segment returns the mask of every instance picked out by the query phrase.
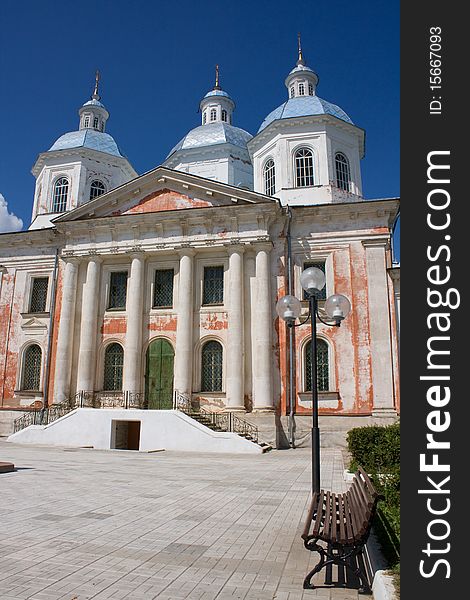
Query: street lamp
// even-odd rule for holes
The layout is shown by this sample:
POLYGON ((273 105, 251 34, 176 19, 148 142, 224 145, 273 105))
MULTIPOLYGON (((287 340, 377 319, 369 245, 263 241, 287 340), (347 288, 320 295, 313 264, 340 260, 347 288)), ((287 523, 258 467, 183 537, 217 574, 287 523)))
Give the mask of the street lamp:
POLYGON ((300 316, 302 307, 299 299, 290 295, 283 296, 277 301, 276 309, 279 316, 285 321, 287 326, 291 328, 305 324, 310 318, 311 324, 311 339, 312 407, 312 427, 311 431, 312 449, 312 493, 319 493, 320 489, 320 434, 318 422, 317 358, 316 319, 329 326, 340 326, 343 319, 349 314, 351 307, 349 300, 341 294, 334 294, 326 299, 324 307, 326 313, 332 322, 330 323, 323 320, 318 313, 318 293, 325 287, 325 273, 317 267, 310 267, 302 272, 300 279, 301 285, 307 294, 309 305, 309 312, 306 318, 297 324, 295 322, 300 316))

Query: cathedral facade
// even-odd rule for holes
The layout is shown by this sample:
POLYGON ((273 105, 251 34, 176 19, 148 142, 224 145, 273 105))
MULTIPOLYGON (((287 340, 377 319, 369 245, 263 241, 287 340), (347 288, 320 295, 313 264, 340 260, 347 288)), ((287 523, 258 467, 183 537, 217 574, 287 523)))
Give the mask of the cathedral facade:
POLYGON ((398 199, 364 200, 359 162, 364 155, 364 131, 339 107, 317 96, 318 77, 299 54, 297 63, 286 79, 287 100, 267 116, 254 136, 233 124, 235 102, 220 86, 217 72, 215 85, 200 102, 201 124, 189 132, 169 153, 163 165, 139 176, 105 127, 109 114, 100 98, 97 80, 93 96, 79 110, 79 129, 62 135, 47 151, 40 154, 32 170, 37 181, 29 230, 0 235, 0 406, 3 411, 17 411, 90 398, 108 405, 138 398, 147 409, 170 408, 177 393, 213 410, 278 416, 311 414, 310 325, 304 324, 290 332, 276 312, 276 301, 288 292, 300 298, 304 316, 309 307, 300 284, 300 273, 312 265, 325 272, 326 285, 319 298, 320 312, 328 295, 345 294, 353 308, 339 329, 318 322, 318 379, 320 415, 392 417, 399 413, 397 311, 399 296, 397 270, 392 263, 391 233, 398 210, 398 199))

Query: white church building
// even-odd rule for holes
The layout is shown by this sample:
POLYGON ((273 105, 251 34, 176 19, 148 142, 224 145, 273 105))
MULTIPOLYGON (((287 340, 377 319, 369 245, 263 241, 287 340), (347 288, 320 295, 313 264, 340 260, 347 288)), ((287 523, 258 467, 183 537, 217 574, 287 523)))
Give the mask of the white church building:
MULTIPOLYGON (((339 328, 318 324, 318 379, 320 416, 335 429, 347 430, 359 423, 388 422, 399 414, 398 337, 399 276, 392 262, 391 235, 399 204, 397 198, 369 200, 363 198, 360 164, 365 152, 364 133, 341 108, 317 96, 318 75, 306 65, 301 50, 296 64, 285 80, 287 100, 267 115, 254 136, 235 124, 235 101, 220 87, 218 70, 214 87, 200 101, 201 122, 172 148, 163 164, 139 176, 106 129, 109 112, 100 99, 97 79, 93 95, 79 110, 78 129, 60 136, 48 150, 40 153, 32 169, 36 182, 30 229, 0 236, 0 422, 56 406, 87 410, 87 429, 108 411, 130 424, 132 409, 156 419, 178 407, 178 401, 213 420, 229 414, 260 427, 270 442, 281 446, 287 435, 287 416, 295 413, 300 433, 311 412, 310 326, 306 323, 290 332, 276 312, 276 301, 290 291, 301 300, 305 315, 309 308, 300 284, 300 272, 312 265, 324 270, 327 283, 318 300, 322 311, 325 297, 338 292, 350 299, 352 311, 339 328)), ((120 430, 115 427, 111 435, 115 443, 120 430)))

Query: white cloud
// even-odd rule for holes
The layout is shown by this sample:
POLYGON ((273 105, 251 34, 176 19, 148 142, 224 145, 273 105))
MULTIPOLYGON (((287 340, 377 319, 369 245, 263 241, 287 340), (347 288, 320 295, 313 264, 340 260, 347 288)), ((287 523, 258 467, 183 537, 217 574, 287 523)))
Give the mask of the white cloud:
POLYGON ((8 204, 3 195, 0 192, 0 233, 18 231, 22 229, 23 225, 22 220, 12 213, 9 213, 8 208, 8 204))

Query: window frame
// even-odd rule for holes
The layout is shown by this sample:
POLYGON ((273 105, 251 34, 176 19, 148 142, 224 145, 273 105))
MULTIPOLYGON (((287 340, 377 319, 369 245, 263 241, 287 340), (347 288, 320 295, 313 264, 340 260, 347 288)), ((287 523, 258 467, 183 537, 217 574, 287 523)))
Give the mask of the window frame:
POLYGON ((301 96, 305 96, 305 83, 303 82, 299 82, 298 85, 298 95, 301 96))
POLYGON ((42 347, 37 341, 31 341, 26 344, 21 351, 20 374, 18 385, 20 392, 25 393, 42 393, 43 364, 44 354, 42 347), (26 366, 25 362, 27 353, 34 347, 37 347, 40 352, 40 358, 38 368, 38 373, 36 374, 38 378, 38 382, 37 389, 33 388, 25 388, 26 366))
POLYGON ((224 264, 214 264, 215 260, 211 264, 207 264, 203 265, 202 272, 202 282, 201 305, 203 307, 220 306, 224 306, 225 296, 225 270, 226 268, 224 264), (221 276, 222 286, 222 297, 221 301, 213 302, 205 302, 206 288, 206 269, 221 269, 222 277, 221 276))
POLYGON ((108 280, 108 287, 106 295, 106 311, 116 312, 117 311, 125 311, 127 306, 127 295, 129 280, 129 269, 121 268, 117 268, 109 271, 108 280), (124 306, 119 306, 115 307, 111 306, 111 288, 113 276, 117 274, 121 274, 126 272, 126 281, 125 302, 124 306))
MULTIPOLYGON (((224 366, 225 354, 224 347, 220 339, 212 338, 207 338, 201 341, 199 353, 200 357, 199 374, 199 389, 202 394, 224 394, 224 366), (217 344, 220 348, 221 355, 220 356, 220 373, 218 377, 220 376, 220 389, 203 389, 205 388, 204 371, 205 366, 204 363, 204 351, 209 344, 217 344)), ((211 388, 215 387, 214 385, 210 385, 211 388)))
POLYGON ((314 187, 316 178, 315 175, 315 165, 316 163, 314 150, 308 146, 302 145, 295 148, 293 152, 294 186, 296 188, 303 188, 314 187), (310 154, 311 162, 311 167, 305 165, 306 154, 299 158, 298 155, 301 152, 307 152, 310 154), (303 165, 298 165, 299 160, 303 158, 303 165), (303 184, 298 182, 303 178, 306 183, 303 184), (309 173, 306 172, 308 168, 309 173))
POLYGON ((104 183, 104 182, 99 179, 93 179, 90 184, 90 190, 89 199, 90 201, 106 193, 107 189, 105 184, 104 183), (93 184, 97 183, 101 184, 102 188, 102 189, 101 193, 97 194, 96 194, 92 196, 92 190, 95 189, 100 189, 95 186, 95 188, 93 184))
POLYGON ((174 308, 175 298, 175 269, 173 266, 169 267, 161 266, 157 266, 153 272, 153 280, 151 302, 151 310, 166 310, 174 308), (157 305, 155 301, 157 282, 157 272, 172 272, 171 281, 171 296, 172 300, 171 304, 161 305, 157 305))
POLYGON ((272 157, 268 157, 265 162, 263 168, 263 180, 264 194, 270 196, 274 196, 276 189, 276 175, 275 162, 272 157))
POLYGON ((55 178, 52 188, 51 213, 62 213, 67 212, 68 199, 70 187, 70 181, 68 177, 64 175, 60 175, 55 178), (65 191, 60 191, 58 195, 57 192, 60 183, 58 182, 65 181, 67 185, 61 184, 60 186, 63 190, 65 187, 65 191), (56 210, 56 203, 60 203, 58 207, 64 207, 59 210, 56 210))
POLYGON ((350 163, 348 158, 343 151, 336 151, 334 156, 335 166, 335 177, 336 187, 343 190, 347 192, 351 192, 352 187, 351 172, 350 163), (342 173, 339 173, 338 166, 340 164, 346 167, 344 168, 342 173), (341 176, 340 178, 339 175, 345 176, 343 183, 347 186, 340 185, 341 176), (338 161, 338 157, 342 157, 344 160, 344 162, 338 161))
MULTIPOLYGON (((309 259, 303 261, 300 273, 310 267, 315 267, 319 268, 324 272, 325 276, 325 285, 317 296, 317 300, 320 302, 324 302, 328 296, 327 295, 327 289, 328 285, 327 281, 327 277, 326 260, 322 259, 312 260, 314 259, 309 259), (323 269, 321 269, 320 265, 323 265, 323 269)), ((302 287, 302 301, 308 301, 307 293, 302 287)))
POLYGON ((210 117, 209 119, 211 123, 217 121, 217 109, 215 108, 211 108, 210 110, 209 117, 210 117))
POLYGON ((49 299, 50 287, 50 276, 47 274, 35 274, 30 276, 28 298, 28 303, 26 309, 28 314, 43 314, 48 312, 49 299), (44 310, 32 310, 32 303, 33 297, 35 280, 36 281, 41 279, 45 279, 47 281, 44 302, 44 310))
MULTIPOLYGON (((118 392, 123 390, 123 381, 124 365, 125 355, 124 348, 121 342, 114 340, 109 340, 109 341, 104 348, 103 353, 103 365, 102 390, 104 392, 118 392), (106 373, 107 366, 106 362, 108 354, 113 346, 120 347, 120 354, 122 358, 121 363, 118 367, 120 370, 120 375, 118 387, 106 387, 107 379, 107 371, 106 373)), ((116 372, 116 364, 110 365, 110 367, 115 370, 111 377, 114 379, 116 372)))
MULTIPOLYGON (((324 344, 326 348, 327 362, 327 389, 322 389, 321 384, 322 382, 317 378, 317 388, 319 393, 331 392, 334 391, 334 383, 332 375, 333 373, 332 346, 329 340, 322 336, 317 336, 317 365, 320 357, 319 354, 319 346, 324 344)), ((308 373, 307 362, 310 358, 309 344, 311 344, 311 338, 309 335, 304 341, 301 349, 302 363, 301 384, 300 388, 303 393, 311 393, 311 378, 308 377, 308 373)))

